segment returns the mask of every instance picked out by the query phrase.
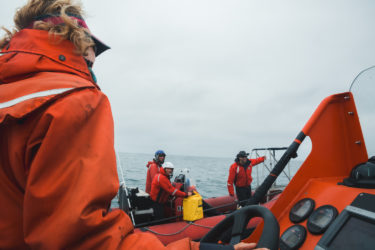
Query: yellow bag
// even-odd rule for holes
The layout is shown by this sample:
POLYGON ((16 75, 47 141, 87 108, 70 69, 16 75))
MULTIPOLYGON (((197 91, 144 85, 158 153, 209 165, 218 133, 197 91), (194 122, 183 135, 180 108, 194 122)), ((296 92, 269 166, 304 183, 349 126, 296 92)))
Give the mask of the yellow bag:
POLYGON ((194 195, 184 198, 183 203, 183 220, 188 221, 194 221, 203 218, 203 214, 202 197, 196 192, 194 192, 194 195))

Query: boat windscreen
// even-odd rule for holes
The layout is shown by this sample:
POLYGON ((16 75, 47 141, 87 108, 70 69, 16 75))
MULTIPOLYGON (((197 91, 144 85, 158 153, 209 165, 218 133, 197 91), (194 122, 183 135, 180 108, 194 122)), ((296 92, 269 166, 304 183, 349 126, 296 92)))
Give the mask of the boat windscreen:
POLYGON ((350 89, 354 97, 355 102, 363 133, 368 154, 368 157, 375 156, 375 109, 374 111, 375 103, 375 66, 366 69, 359 73, 352 83, 350 89))

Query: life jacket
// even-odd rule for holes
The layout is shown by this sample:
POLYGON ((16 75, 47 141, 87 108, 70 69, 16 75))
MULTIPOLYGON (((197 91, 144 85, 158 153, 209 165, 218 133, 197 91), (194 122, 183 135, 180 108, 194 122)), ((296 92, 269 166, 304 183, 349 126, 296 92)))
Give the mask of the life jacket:
POLYGON ((241 166, 236 162, 232 164, 230 168, 229 173, 227 184, 228 191, 230 195, 234 195, 234 191, 233 186, 234 185, 237 187, 243 187, 250 186, 252 182, 253 179, 251 173, 252 175, 252 167, 264 161, 265 157, 258 157, 260 158, 253 159, 249 159, 248 166, 246 167, 241 166))
POLYGON ((253 179, 251 174, 253 165, 252 166, 251 161, 250 159, 250 163, 245 166, 242 166, 238 164, 236 164, 235 170, 235 174, 234 185, 238 187, 243 187, 251 185, 253 179))

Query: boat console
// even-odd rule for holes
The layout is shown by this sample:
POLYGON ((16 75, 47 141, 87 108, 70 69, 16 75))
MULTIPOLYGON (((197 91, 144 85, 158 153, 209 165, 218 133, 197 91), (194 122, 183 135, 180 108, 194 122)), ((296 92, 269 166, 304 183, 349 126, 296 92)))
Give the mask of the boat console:
POLYGON ((148 194, 143 191, 136 188, 131 188, 124 186, 126 185, 121 185, 119 189, 118 196, 118 200, 119 208, 125 212, 129 215, 134 225, 137 223, 141 223, 146 222, 151 220, 153 216, 152 202, 148 194))
MULTIPOLYGON (((358 115, 354 101, 353 93, 347 92, 330 96, 323 100, 297 137, 289 149, 293 149, 293 145, 302 143, 305 137, 309 137, 312 145, 311 151, 295 175, 271 209, 280 226, 279 245, 280 250, 305 249, 314 249, 318 250, 329 249, 375 249, 375 158, 369 158, 358 115)), ((258 226, 246 242, 258 242, 262 232, 262 226, 258 226)))
POLYGON ((327 230, 320 240, 314 250, 337 249, 374 249, 375 245, 375 195, 364 193, 360 193, 351 204, 344 209, 327 230))
POLYGON ((293 224, 282 232, 280 239, 280 249, 284 250, 300 249, 303 245, 308 237, 321 237, 314 249, 316 250, 335 249, 373 249, 375 246, 375 195, 367 193, 360 193, 349 205, 345 207, 339 215, 336 208, 331 205, 324 205, 319 207, 314 210, 313 205, 315 200, 308 198, 302 199, 295 204, 290 211, 289 218, 293 224))

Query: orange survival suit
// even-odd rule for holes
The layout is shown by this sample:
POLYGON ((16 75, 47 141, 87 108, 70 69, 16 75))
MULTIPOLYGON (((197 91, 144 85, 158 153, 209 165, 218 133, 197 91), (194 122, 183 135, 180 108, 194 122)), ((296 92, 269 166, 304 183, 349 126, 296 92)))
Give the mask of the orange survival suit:
MULTIPOLYGON (((0 249, 163 249, 167 248, 151 233, 132 233, 133 229, 132 222, 122 210, 109 211, 111 199, 116 195, 119 186, 114 148, 113 121, 109 101, 94 82, 83 58, 73 53, 74 45, 69 41, 65 40, 58 44, 50 42, 47 31, 24 29, 14 35, 8 46, 4 47, 0 55, 0 210, 0 249)), ((169 244, 168 249, 198 249, 199 244, 186 239, 169 244)))
POLYGON ((258 157, 260 158, 253 159, 249 159, 250 163, 245 172, 245 168, 241 166, 236 162, 231 165, 230 167, 228 179, 227 184, 229 194, 233 196, 234 195, 234 191, 233 184, 237 187, 243 187, 250 186, 252 182, 252 167, 264 161, 266 157, 258 157))
POLYGON ((165 169, 161 169, 160 173, 156 175, 155 176, 152 182, 152 184, 150 196, 152 200, 158 203, 163 204, 168 201, 169 195, 175 196, 182 197, 184 197, 188 195, 186 193, 181 191, 174 187, 172 185, 169 179, 164 170, 165 169))
POLYGON ((151 188, 152 182, 156 174, 160 173, 163 168, 163 167, 153 160, 154 161, 149 161, 147 165, 145 166, 149 169, 147 170, 146 183, 146 189, 145 191, 150 194, 151 192, 151 188))

